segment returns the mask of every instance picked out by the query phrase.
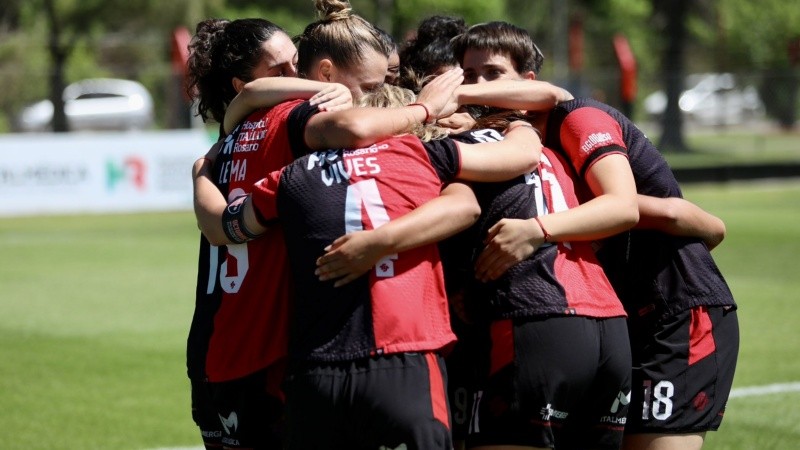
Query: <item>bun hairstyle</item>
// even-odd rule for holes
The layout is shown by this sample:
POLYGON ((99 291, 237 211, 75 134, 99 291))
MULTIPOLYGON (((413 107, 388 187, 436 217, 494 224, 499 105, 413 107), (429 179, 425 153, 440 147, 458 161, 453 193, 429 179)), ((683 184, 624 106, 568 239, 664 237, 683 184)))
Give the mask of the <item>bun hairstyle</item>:
POLYGON ((315 6, 318 14, 321 20, 327 20, 331 21, 348 19, 352 14, 352 8, 348 0, 315 0, 315 6))
POLYGON ((231 21, 224 19, 207 19, 197 24, 195 33, 189 44, 189 56, 187 66, 188 81, 187 92, 190 98, 198 101, 198 114, 206 121, 210 118, 222 124, 227 106, 237 93, 232 84, 233 78, 238 78, 246 82, 253 79, 252 72, 264 57, 263 43, 270 39, 277 33, 286 33, 283 29, 271 22, 263 19, 240 19, 231 21))
POLYGON ((301 35, 297 36, 294 40, 298 48, 298 74, 304 78, 308 77, 315 63, 324 58, 328 58, 338 67, 354 67, 364 62, 366 50, 372 49, 388 58, 388 51, 379 31, 371 24, 361 17, 353 13, 349 2, 345 0, 314 0, 319 20, 308 25, 301 35))

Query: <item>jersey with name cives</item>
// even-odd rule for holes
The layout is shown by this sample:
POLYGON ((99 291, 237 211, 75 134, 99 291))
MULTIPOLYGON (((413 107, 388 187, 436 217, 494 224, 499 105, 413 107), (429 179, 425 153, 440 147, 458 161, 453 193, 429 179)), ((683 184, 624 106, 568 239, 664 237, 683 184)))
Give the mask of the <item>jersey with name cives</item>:
POLYGON ((277 217, 283 223, 295 287, 289 348, 290 359, 309 361, 345 361, 369 356, 403 352, 436 351, 453 342, 455 338, 450 328, 440 257, 436 245, 428 245, 385 257, 369 273, 342 287, 334 288, 332 281, 320 282, 314 274, 316 259, 324 253, 324 248, 343 234, 376 228, 407 213, 427 201, 439 195, 444 183, 458 175, 460 156, 457 145, 448 139, 423 144, 417 137, 407 135, 389 139, 366 148, 314 152, 257 183, 252 201, 260 220, 267 221, 277 217))
MULTIPOLYGON (((556 244, 543 244, 532 256, 514 265, 500 279, 484 284, 478 284, 468 291, 470 304, 489 301, 488 313, 492 319, 562 315, 575 315, 598 318, 625 317, 625 312, 607 279, 589 242, 560 242, 556 244)), ((476 256, 483 247, 483 240, 491 227, 503 218, 525 219, 566 210, 579 205, 571 170, 562 158, 544 147, 538 168, 533 172, 503 183, 474 183, 473 188, 483 211, 472 233, 476 256)))
MULTIPOLYGON (((197 282, 195 311, 188 340, 187 361, 189 376, 194 379, 206 379, 213 382, 232 380, 254 373, 287 356, 288 315, 290 280, 283 229, 276 225, 258 239, 242 244, 216 247, 202 237, 197 282)), ((317 111, 306 102, 292 101, 254 112, 226 137, 212 170, 213 181, 229 201, 252 190, 253 184, 274 170, 278 170, 293 161, 292 142, 302 141, 302 131, 309 117, 317 111)))
MULTIPOLYGON (((605 240, 598 254, 609 278, 630 315, 639 316, 655 310, 660 314, 671 314, 696 306, 735 305, 731 292, 706 246, 699 238, 678 237, 651 230, 632 230, 605 240)), ((545 145, 564 154, 582 178, 594 162, 606 155, 614 153, 627 155, 639 194, 657 197, 683 197, 678 182, 663 156, 636 125, 614 108, 592 99, 582 98, 559 104, 549 115, 544 138, 545 145)))

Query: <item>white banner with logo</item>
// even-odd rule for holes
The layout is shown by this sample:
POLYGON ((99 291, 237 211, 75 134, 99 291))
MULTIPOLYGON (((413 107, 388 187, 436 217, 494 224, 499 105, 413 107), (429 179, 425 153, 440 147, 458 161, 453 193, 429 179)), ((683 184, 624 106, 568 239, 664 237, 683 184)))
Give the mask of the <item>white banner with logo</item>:
POLYGON ((168 131, 126 133, 16 134, 0 135, 0 216, 16 216, 25 215, 186 210, 192 207, 191 167, 194 160, 203 155, 212 144, 212 140, 204 130, 168 131))

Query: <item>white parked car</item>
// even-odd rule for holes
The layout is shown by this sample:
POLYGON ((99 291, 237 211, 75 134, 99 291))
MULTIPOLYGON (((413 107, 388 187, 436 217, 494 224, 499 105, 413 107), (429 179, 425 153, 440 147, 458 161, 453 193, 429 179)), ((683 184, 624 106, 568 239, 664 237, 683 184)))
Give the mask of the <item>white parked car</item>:
MULTIPOLYGON (((733 125, 740 124, 750 118, 763 116, 763 105, 755 87, 749 86, 743 88, 739 87, 733 74, 727 73, 705 73, 686 76, 686 89, 679 98, 679 107, 687 119, 702 125, 733 125)), ((657 118, 663 114, 666 108, 667 101, 666 94, 662 91, 657 91, 646 97, 643 104, 645 111, 651 116, 657 118)))
MULTIPOLYGON (((63 91, 66 117, 71 131, 102 130, 138 130, 152 127, 154 120, 154 111, 152 97, 143 85, 135 81, 119 79, 96 78, 83 80, 70 84, 63 91)), ((52 131, 53 105, 50 100, 42 100, 23 109, 18 117, 17 126, 20 131, 52 131)))

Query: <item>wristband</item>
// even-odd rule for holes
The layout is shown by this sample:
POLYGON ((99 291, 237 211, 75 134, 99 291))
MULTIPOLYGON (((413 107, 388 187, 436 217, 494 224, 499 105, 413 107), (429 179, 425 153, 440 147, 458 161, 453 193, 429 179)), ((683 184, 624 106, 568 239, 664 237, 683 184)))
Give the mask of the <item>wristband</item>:
POLYGON ((549 242, 552 237, 547 231, 540 220, 538 216, 535 216, 534 219, 537 222, 541 229, 543 233, 544 237, 544 242, 549 242))
POLYGON ((429 124, 430 122, 431 115, 429 110, 427 106, 422 103, 415 102, 410 104, 406 106, 419 106, 423 108, 425 110, 426 116, 422 123, 425 124, 429 124))
POLYGON ((249 196, 243 195, 233 200, 224 210, 222 216, 222 222, 223 230, 227 238, 232 242, 236 244, 242 244, 258 237, 258 235, 249 230, 245 225, 244 216, 244 205, 249 196))

